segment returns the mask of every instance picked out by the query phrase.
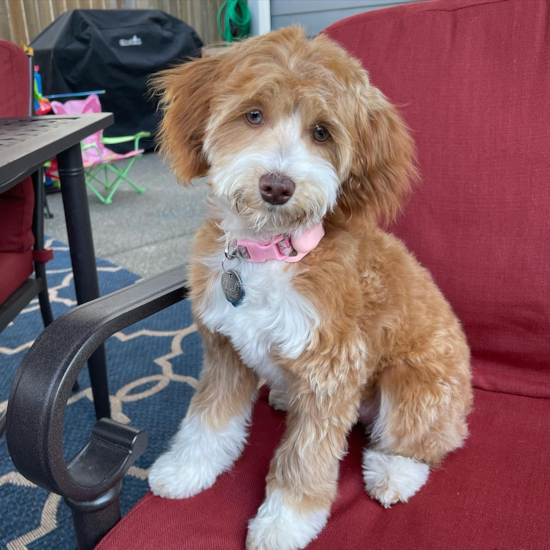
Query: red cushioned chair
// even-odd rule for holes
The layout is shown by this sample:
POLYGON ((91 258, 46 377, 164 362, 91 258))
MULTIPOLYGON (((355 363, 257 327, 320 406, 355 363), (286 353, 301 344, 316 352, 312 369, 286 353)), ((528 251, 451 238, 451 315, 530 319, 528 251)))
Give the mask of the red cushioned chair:
MULTIPOLYGON (((341 464, 338 497, 326 528, 308 548, 315 550, 489 549, 544 550, 550 548, 550 222, 550 5, 544 0, 437 0, 360 14, 333 25, 325 32, 363 62, 376 86, 400 107, 417 141, 422 181, 395 231, 431 272, 463 322, 473 353, 475 404, 470 419, 470 436, 464 448, 452 454, 411 501, 386 510, 366 496, 361 473, 361 453, 366 441, 358 428, 350 436, 349 452, 341 464)), ((248 522, 262 502, 269 462, 284 428, 284 416, 261 399, 255 409, 249 444, 232 471, 221 476, 212 488, 186 501, 163 500, 149 494, 97 544, 99 550, 153 549, 174 550, 243 550, 248 522)), ((71 498, 80 548, 92 548, 104 530, 117 520, 117 483, 144 446, 144 433, 123 426, 99 422, 88 446, 67 469, 56 461, 59 451, 44 437, 33 448, 30 435, 7 441, 21 471, 35 482, 71 498), (95 492, 85 486, 84 464, 93 471, 95 492), (27 460, 38 448, 50 450, 50 457, 27 460), (113 449, 103 455, 92 446, 113 449), (108 467, 99 463, 111 456, 108 467)), ((73 319, 84 327, 71 343, 91 350, 109 334, 182 298, 177 269, 81 307, 73 319), (96 326, 86 331, 86 319, 95 319, 96 326)), ((47 382, 65 397, 85 356, 51 366, 52 377, 47 382)), ((46 342, 32 350, 19 383, 14 411, 30 406, 24 390, 30 385, 34 362, 47 347, 46 342)), ((61 333, 66 325, 59 321, 52 325, 51 337, 61 333)), ((43 420, 52 427, 59 419, 53 414, 43 420)), ((58 415, 65 403, 58 402, 58 415)))
MULTIPOLYGON (((36 193, 30 176, 19 183, 0 194, 0 333, 29 302, 38 295, 42 316, 46 327, 53 319, 48 294, 44 263, 53 257, 53 252, 44 249, 43 214, 44 193, 42 186, 37 185, 38 177, 35 177, 36 193), (34 271, 36 277, 30 278, 34 271)), ((5 40, 0 40, 0 73, 2 77, 0 84, 0 118, 19 117, 29 116, 29 107, 31 103, 29 58, 19 47, 5 40)), ((5 418, 0 420, 0 435, 4 430, 5 418)))

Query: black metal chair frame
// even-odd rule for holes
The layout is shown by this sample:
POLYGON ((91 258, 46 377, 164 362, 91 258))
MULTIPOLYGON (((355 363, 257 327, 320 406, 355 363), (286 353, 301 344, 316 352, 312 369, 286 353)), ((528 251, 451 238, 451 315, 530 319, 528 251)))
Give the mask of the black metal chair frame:
POLYGON ((9 451, 16 468, 28 479, 37 485, 62 496, 72 512, 78 550, 92 550, 106 533, 118 522, 121 516, 119 498, 123 476, 144 451, 147 443, 147 432, 104 418, 97 421, 87 442, 69 463, 65 461, 62 448, 62 435, 66 404, 78 375, 93 352, 115 333, 186 298, 188 293, 185 283, 185 267, 181 266, 77 307, 58 318, 40 335, 26 355, 15 377, 8 403, 6 436, 9 451))

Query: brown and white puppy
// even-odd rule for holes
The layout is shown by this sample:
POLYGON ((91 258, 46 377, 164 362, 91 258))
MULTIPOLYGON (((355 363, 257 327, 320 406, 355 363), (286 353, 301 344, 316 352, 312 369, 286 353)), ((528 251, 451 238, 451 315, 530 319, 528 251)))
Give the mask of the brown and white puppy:
POLYGON ((218 475, 230 468, 243 449, 260 378, 268 381, 273 403, 288 410, 286 433, 272 461, 267 480, 266 499, 250 523, 246 547, 250 550, 287 550, 303 548, 323 529, 336 495, 340 459, 345 454, 347 433, 360 417, 369 425, 370 443, 364 453, 363 468, 367 493, 386 507, 411 498, 427 480, 430 468, 438 465, 449 452, 461 446, 467 434, 466 416, 471 406, 469 351, 460 323, 429 275, 397 239, 377 227, 397 214, 414 178, 413 143, 401 118, 381 92, 370 84, 366 71, 338 45, 322 35, 308 42, 300 28, 291 27, 237 44, 222 56, 200 59, 162 73, 156 83, 165 109, 161 144, 181 182, 207 175, 210 187, 210 217, 196 236, 190 276, 194 315, 204 343, 204 365, 199 387, 170 449, 155 462, 148 477, 153 493, 168 498, 187 498, 213 485, 218 475), (321 222, 326 233, 316 248, 298 262, 271 260, 259 264, 242 259, 226 260, 224 267, 240 272, 246 296, 237 308, 227 301, 221 286, 225 246, 241 239, 268 241, 277 235, 298 236, 321 222))

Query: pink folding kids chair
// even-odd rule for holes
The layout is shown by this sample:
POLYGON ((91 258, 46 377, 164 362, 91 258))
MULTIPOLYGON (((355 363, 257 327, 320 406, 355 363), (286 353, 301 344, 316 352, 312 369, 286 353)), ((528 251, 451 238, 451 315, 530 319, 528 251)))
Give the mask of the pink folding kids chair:
MULTIPOLYGON (((82 143, 83 164, 85 169, 86 179, 86 184, 104 204, 112 204, 112 198, 118 187, 123 180, 132 186, 138 193, 143 194, 145 190, 137 185, 128 177, 128 173, 135 160, 143 154, 144 150, 139 148, 139 140, 144 137, 149 137, 151 133, 144 131, 132 136, 113 137, 109 138, 102 135, 104 131, 99 131, 84 139, 82 143), (134 150, 126 154, 118 154, 108 149, 106 145, 128 142, 134 140, 134 150), (94 182, 101 184, 109 193, 106 198, 94 187, 94 182), (114 162, 123 159, 131 159, 124 169, 117 167, 114 162), (115 177, 114 181, 109 181, 109 172, 114 173, 115 177), (100 178, 100 174, 103 170, 104 182, 100 178)), ((50 103, 55 114, 64 115, 95 113, 101 113, 101 105, 97 94, 92 94, 84 100, 72 100, 63 104, 55 100, 50 103)))

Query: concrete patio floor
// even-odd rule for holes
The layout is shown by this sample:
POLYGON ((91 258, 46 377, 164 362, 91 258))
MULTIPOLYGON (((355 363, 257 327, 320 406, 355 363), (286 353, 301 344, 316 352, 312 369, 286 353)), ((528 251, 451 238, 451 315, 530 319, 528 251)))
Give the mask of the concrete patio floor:
MULTIPOLYGON (((111 205, 103 205, 89 189, 88 194, 96 256, 110 261, 143 277, 154 275, 177 265, 187 262, 194 234, 206 216, 206 203, 207 187, 201 179, 187 189, 177 184, 175 177, 170 173, 168 165, 155 153, 150 152, 136 161, 129 174, 133 181, 147 190, 143 195, 136 193, 128 184, 122 183, 115 194, 111 205)), ((48 195, 49 207, 55 218, 45 220, 46 235, 68 243, 61 194, 48 195)))

